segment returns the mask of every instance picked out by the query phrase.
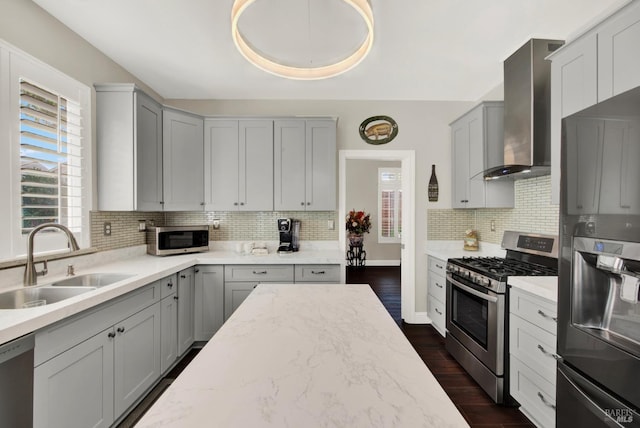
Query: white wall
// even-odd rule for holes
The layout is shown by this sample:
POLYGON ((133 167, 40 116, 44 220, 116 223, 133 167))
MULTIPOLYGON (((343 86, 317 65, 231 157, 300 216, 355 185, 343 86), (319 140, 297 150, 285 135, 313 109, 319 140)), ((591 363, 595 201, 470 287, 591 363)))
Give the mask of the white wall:
MULTIPOLYGON (((69 29, 30 0, 0 0, 0 39, 5 41, 88 86, 92 89, 92 97, 91 106, 92 112, 91 123, 95 123, 95 93, 93 89, 93 83, 118 82, 135 83, 161 102, 161 97, 143 82, 138 79, 75 33, 69 29)), ((93 207, 97 206, 97 196, 95 158, 93 158, 93 207)), ((91 134, 92 152, 96 153, 95 146, 96 134, 94 126, 91 134)))
POLYGON ((372 225, 370 233, 364 235, 364 248, 366 252, 368 265, 373 265, 377 261, 399 261, 401 252, 399 243, 380 243, 378 239, 379 216, 378 211, 378 168, 401 168, 401 161, 381 161, 357 159, 348 159, 346 163, 346 209, 363 210, 370 214, 372 225))
POLYGON ((340 150, 414 150, 416 154, 416 196, 415 207, 416 228, 414 232, 416 239, 416 297, 416 312, 426 312, 427 276, 427 257, 423 252, 427 235, 427 208, 451 208, 451 156, 449 123, 474 106, 473 102, 439 101, 348 101, 300 100, 165 100, 165 104, 204 115, 236 116, 241 115, 267 115, 276 116, 309 115, 334 116, 338 117, 337 143, 340 150), (399 133, 393 141, 385 145, 378 146, 366 144, 359 136, 358 129, 363 120, 376 115, 386 115, 392 117, 399 125, 399 133), (440 189, 439 202, 427 202, 427 187, 432 164, 436 164, 440 189))

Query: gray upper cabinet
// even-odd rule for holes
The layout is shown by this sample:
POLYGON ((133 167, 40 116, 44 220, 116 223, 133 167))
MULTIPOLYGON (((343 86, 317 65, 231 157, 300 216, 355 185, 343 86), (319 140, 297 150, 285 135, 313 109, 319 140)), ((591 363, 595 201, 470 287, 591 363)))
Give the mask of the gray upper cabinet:
POLYGON ((279 211, 299 211, 304 210, 315 211, 336 210, 336 121, 332 119, 291 119, 289 120, 275 120, 274 125, 274 210, 279 211))
POLYGON ((551 98, 551 124, 552 184, 551 203, 559 204, 561 126, 563 118, 613 96, 640 85, 640 75, 637 71, 640 67, 640 57, 637 53, 637 47, 640 43, 640 2, 632 2, 577 39, 565 45, 551 56, 552 93, 551 98))
POLYGON ((640 55, 638 55, 638 47, 640 43, 640 3, 632 1, 630 5, 607 20, 597 29, 598 39, 598 101, 602 101, 640 85, 640 55))
POLYGON ((163 177, 164 211, 201 211, 204 207, 204 201, 203 118, 180 111, 165 108, 163 112, 163 177))
POLYGON ((95 85, 96 93, 96 110, 98 201, 98 209, 109 211, 162 211, 163 192, 162 159, 162 106, 137 88, 132 84, 95 85))
POLYGON ((233 120, 205 119, 204 157, 205 161, 205 210, 234 211, 273 211, 273 120, 249 119, 233 120))
POLYGON ((451 124, 453 189, 452 208, 487 208, 514 207, 514 182, 509 180, 493 180, 488 182, 483 179, 482 173, 485 169, 502 164, 503 128, 503 122, 504 113, 503 102, 483 102, 451 124))
POLYGON ((596 103, 598 98, 597 83, 597 37, 595 33, 591 33, 578 40, 569 46, 560 50, 553 58, 551 66, 551 175, 552 186, 551 203, 559 204, 561 124, 563 118, 596 103))

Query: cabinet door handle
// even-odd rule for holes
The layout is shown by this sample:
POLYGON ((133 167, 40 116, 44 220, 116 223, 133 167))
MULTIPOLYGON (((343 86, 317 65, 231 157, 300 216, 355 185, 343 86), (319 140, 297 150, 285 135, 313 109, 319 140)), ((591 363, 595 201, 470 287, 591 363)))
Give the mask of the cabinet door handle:
POLYGON ((552 321, 557 322, 557 317, 552 317, 546 314, 546 313, 539 309, 537 312, 538 314, 544 318, 554 320, 552 321))
POLYGON ((171 283, 167 283, 167 287, 170 288, 174 287, 173 286, 173 284, 171 283))
POLYGON ((243 206, 246 204, 243 202, 241 202, 240 205, 243 206))
POLYGON ((238 206, 238 202, 234 202, 234 206, 238 206))
POLYGON ((443 288, 443 286, 437 282, 435 282, 435 285, 440 288, 443 288))
POLYGON ((108 338, 114 338, 116 334, 114 334, 116 333, 112 331, 108 333, 108 338))
POLYGON ((256 284, 252 287, 255 289, 259 284, 260 283, 256 284))
POLYGON ((433 309, 440 315, 443 315, 443 313, 437 308, 433 309))
POLYGON ((263 275, 267 274, 267 273, 266 269, 265 271, 252 271, 254 275, 263 275))
POLYGON ((538 392, 537 394, 539 398, 545 406, 552 408, 554 410, 556 410, 556 406, 550 403, 546 400, 541 392, 538 392))
POLYGON ((308 206, 312 204, 309 202, 306 203, 307 207, 308 206))
POLYGON ((199 269, 195 269, 194 271, 195 273, 199 273, 199 269))
POLYGON ((184 279, 186 278, 186 275, 180 275, 181 278, 184 279))
POLYGON ((200 205, 200 206, 204 206, 205 204, 205 202, 201 202, 200 205))
POLYGON ((325 271, 313 271, 312 269, 311 273, 315 275, 324 275, 325 273, 325 271))
POLYGON ((119 333, 123 333, 125 330, 125 328, 123 327, 118 327, 116 331, 119 333))
POLYGON ((442 268, 444 267, 436 263, 435 266, 440 269, 444 269, 442 268))
POLYGON ((546 350, 542 345, 538 344, 537 347, 544 355, 554 358, 557 361, 559 361, 561 357, 560 357, 556 354, 551 353, 547 351, 546 350))
POLYGON ((173 298, 174 300, 178 300, 180 298, 178 296, 174 296, 173 298))
POLYGON ((302 201, 300 205, 303 206, 306 204, 303 202, 302 201))

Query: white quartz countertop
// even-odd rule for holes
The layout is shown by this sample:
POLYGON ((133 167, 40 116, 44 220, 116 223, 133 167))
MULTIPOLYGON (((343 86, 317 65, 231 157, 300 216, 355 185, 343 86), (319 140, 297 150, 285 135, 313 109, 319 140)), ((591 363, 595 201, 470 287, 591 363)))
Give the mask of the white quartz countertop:
POLYGON ((425 254, 438 258, 445 261, 450 258, 475 257, 504 257, 506 252, 500 245, 480 241, 478 251, 469 251, 463 249, 463 241, 429 240, 425 246, 425 254))
POLYGON ((250 295, 138 423, 135 427, 351 427, 469 427, 465 421, 368 285, 312 285, 260 284, 250 295))
MULTIPOLYGON (((88 268, 77 270, 76 275, 92 273, 120 273, 132 275, 129 278, 53 304, 33 308, 0 310, 0 344, 37 330, 53 323, 107 301, 186 268, 200 264, 344 264, 344 252, 333 249, 320 249, 318 250, 307 250, 285 255, 274 253, 259 256, 245 255, 226 250, 217 250, 201 253, 162 257, 158 257, 144 254, 103 264, 97 263, 88 268)), ((45 285, 65 278, 61 276, 38 277, 39 284, 45 285)), ((1 291, 8 291, 23 286, 3 287, 1 291)), ((99 258, 101 253, 96 253, 99 258)))
POLYGON ((558 280, 558 276, 529 276, 527 277, 508 277, 507 283, 511 286, 520 289, 551 301, 557 303, 558 280))

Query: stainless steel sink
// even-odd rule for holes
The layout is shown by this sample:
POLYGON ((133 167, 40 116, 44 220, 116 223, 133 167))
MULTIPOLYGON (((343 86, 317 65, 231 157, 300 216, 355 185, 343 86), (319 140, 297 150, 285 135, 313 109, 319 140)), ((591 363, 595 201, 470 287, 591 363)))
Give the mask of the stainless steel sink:
POLYGON ((105 286, 131 277, 132 275, 116 273, 93 273, 89 274, 80 275, 69 277, 48 285, 55 287, 93 287, 95 288, 105 286))
POLYGON ((19 289, 7 292, 0 293, 0 309, 20 309, 41 306, 58 302, 96 289, 96 287, 58 287, 54 288, 49 286, 34 287, 19 289))

